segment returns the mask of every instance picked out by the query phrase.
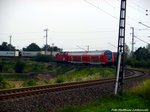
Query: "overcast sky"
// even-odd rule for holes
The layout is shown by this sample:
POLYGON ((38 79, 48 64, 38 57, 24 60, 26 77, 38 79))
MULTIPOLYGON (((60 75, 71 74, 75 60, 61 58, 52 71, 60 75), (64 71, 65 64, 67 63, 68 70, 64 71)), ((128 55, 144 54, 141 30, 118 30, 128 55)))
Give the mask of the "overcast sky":
MULTIPOLYGON (((87 49, 87 46, 89 46, 90 50, 99 50, 108 49, 116 52, 116 48, 111 45, 117 46, 119 21, 120 5, 120 0, 0 0, 0 45, 4 41, 9 42, 9 36, 12 35, 12 45, 19 49, 28 45, 33 42, 37 44, 41 47, 45 45, 45 40, 44 36, 45 34, 44 29, 48 27, 48 44, 52 45, 53 42, 57 46, 66 50, 83 50, 80 48, 87 49)), ((141 22, 146 25, 150 26, 150 0, 127 0, 127 11, 126 38, 126 42, 131 49, 131 34, 130 36, 131 31, 130 27, 135 27, 135 35, 144 40, 145 41, 150 43, 150 29, 138 23, 141 22)), ((135 49, 141 46, 145 46, 147 44, 135 38, 135 49)))

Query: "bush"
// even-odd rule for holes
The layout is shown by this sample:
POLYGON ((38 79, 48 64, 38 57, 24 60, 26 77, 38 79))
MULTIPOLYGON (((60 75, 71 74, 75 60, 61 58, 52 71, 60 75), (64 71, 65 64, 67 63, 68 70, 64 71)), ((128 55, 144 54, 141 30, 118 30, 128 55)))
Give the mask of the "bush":
POLYGON ((150 101, 150 80, 147 80, 145 81, 138 86, 132 89, 131 92, 132 93, 136 94, 143 97, 144 98, 149 101, 150 101))
POLYGON ((0 66, 0 72, 3 72, 4 65, 1 61, 0 66))
POLYGON ((56 79, 56 83, 60 83, 64 82, 64 81, 63 77, 59 77, 57 78, 56 79))
POLYGON ((22 61, 17 61, 17 63, 16 63, 14 68, 16 73, 22 73, 25 67, 25 63, 22 61))
POLYGON ((127 65, 131 65, 133 67, 137 67, 150 68, 150 59, 146 59, 148 60, 144 59, 138 60, 134 57, 132 57, 128 59, 127 58, 126 63, 127 65))
POLYGON ((37 82, 36 81, 31 79, 32 80, 28 80, 23 83, 23 86, 36 86, 37 84, 37 82))
POLYGON ((0 89, 4 89, 11 88, 11 85, 3 79, 4 78, 0 76, 0 89))
POLYGON ((53 57, 49 55, 43 55, 39 54, 33 58, 33 61, 44 62, 49 62, 54 60, 54 57, 53 57))

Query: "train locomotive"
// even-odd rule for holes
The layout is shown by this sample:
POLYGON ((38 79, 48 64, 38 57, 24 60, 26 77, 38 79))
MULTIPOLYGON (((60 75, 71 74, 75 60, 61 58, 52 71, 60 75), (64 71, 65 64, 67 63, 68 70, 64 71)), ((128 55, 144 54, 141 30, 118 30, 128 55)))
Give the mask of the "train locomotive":
POLYGON ((75 63, 90 64, 96 64, 105 65, 109 65, 114 64, 114 53, 109 50, 98 50, 96 51, 85 51, 87 52, 83 51, 67 52, 61 52, 56 54, 55 57, 55 58, 57 62, 70 63, 75 63))

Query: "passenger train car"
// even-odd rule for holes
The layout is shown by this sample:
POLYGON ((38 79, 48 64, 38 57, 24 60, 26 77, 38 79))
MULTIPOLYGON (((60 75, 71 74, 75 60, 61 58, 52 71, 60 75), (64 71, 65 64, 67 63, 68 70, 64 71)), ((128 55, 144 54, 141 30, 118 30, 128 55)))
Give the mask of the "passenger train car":
POLYGON ((109 50, 104 50, 100 51, 90 51, 86 52, 82 51, 76 52, 61 52, 56 54, 55 58, 57 61, 58 62, 63 62, 72 63, 76 63, 91 64, 113 64, 114 62, 114 53, 109 50))

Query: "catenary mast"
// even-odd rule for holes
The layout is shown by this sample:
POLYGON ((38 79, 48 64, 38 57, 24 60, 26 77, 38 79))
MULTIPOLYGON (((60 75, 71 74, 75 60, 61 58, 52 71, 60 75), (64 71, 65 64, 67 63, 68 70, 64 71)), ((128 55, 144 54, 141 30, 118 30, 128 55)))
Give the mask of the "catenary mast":
POLYGON ((121 0, 120 12, 119 27, 118 41, 117 54, 117 59, 116 74, 116 79, 115 92, 115 96, 118 92, 119 91, 120 91, 120 95, 123 95, 123 87, 124 89, 123 85, 124 71, 124 55, 125 51, 124 53, 125 49, 124 50, 125 42, 125 31, 126 15, 126 0, 121 0))

